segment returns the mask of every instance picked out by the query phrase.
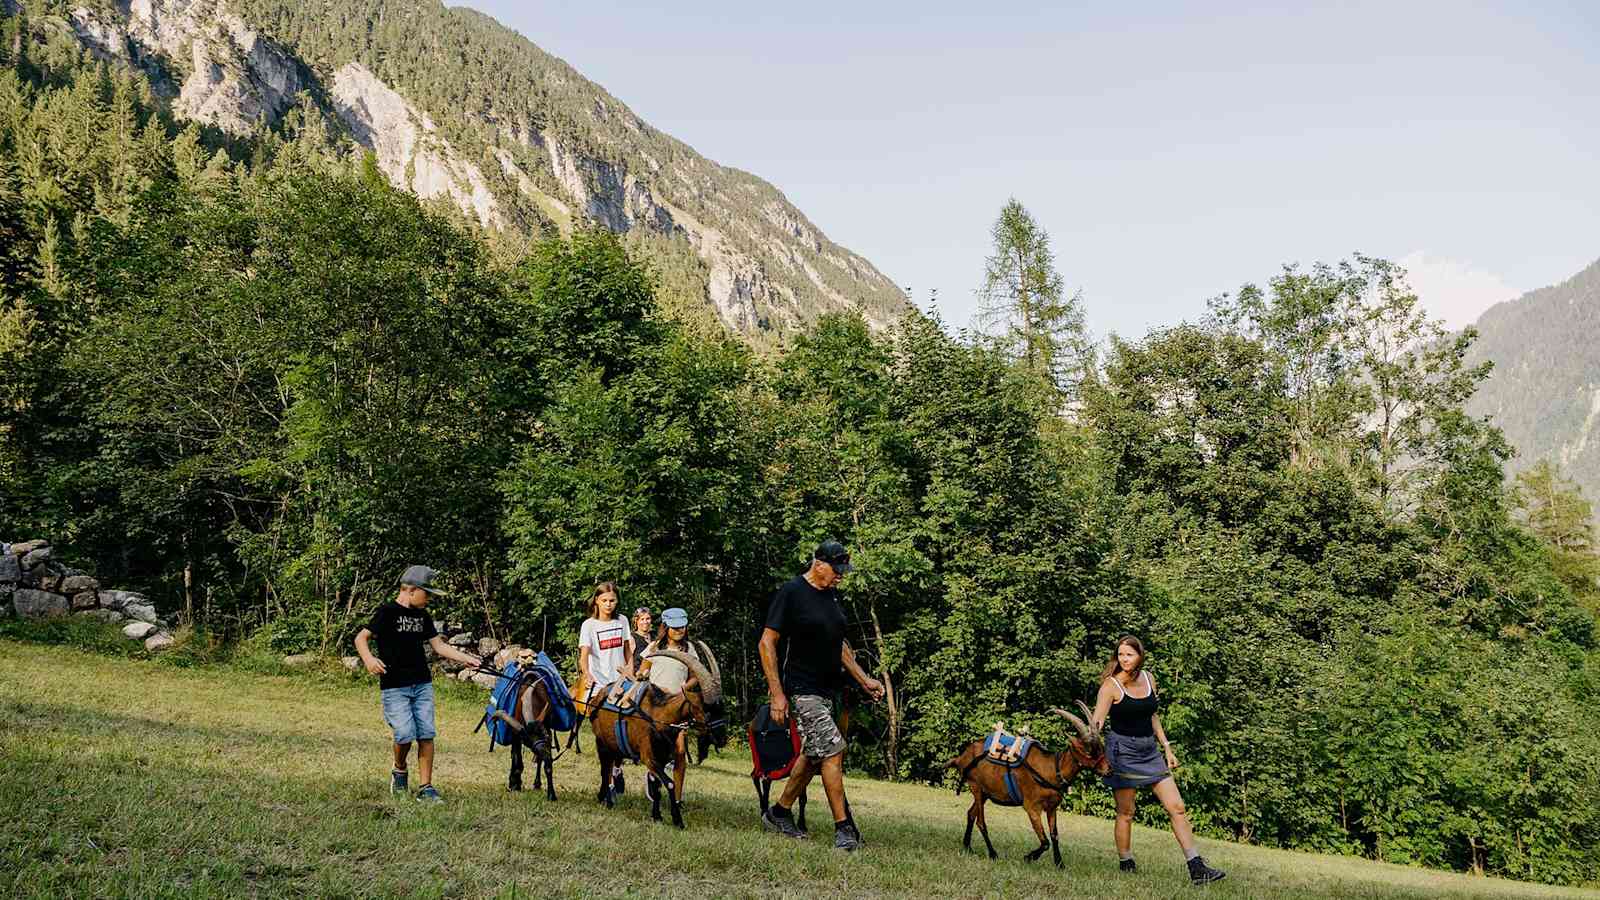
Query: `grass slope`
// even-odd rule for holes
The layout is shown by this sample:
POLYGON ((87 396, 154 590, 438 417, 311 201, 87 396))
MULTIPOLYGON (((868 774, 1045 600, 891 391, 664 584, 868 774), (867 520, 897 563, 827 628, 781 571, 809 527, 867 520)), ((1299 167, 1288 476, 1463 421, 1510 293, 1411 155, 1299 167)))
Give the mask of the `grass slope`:
MULTIPOLYGON (((684 896, 992 896, 1191 897, 1170 834, 1141 829, 1134 837, 1144 871, 1133 878, 1117 874, 1109 821, 1063 817, 1064 871, 1018 860, 1035 843, 1021 811, 991 808, 991 832, 1003 859, 995 862, 959 851, 966 801, 945 790, 851 778, 851 800, 870 843, 854 856, 835 852, 820 838, 796 844, 759 831, 746 765, 735 749, 690 772, 685 832, 650 822, 633 767, 627 799, 611 812, 594 804, 594 756, 569 754, 557 762, 558 802, 504 790, 508 754, 488 754, 471 730, 481 710, 481 693, 444 684, 440 700, 439 785, 449 802, 433 809, 387 796, 387 741, 374 686, 344 675, 263 675, 237 669, 188 669, 0 640, 0 896, 684 896)), ((1590 896, 1600 893, 1553 889, 1326 856, 1294 853, 1207 841, 1203 852, 1231 876, 1207 891, 1212 897, 1590 896)), ((818 784, 813 809, 825 810, 818 784)))

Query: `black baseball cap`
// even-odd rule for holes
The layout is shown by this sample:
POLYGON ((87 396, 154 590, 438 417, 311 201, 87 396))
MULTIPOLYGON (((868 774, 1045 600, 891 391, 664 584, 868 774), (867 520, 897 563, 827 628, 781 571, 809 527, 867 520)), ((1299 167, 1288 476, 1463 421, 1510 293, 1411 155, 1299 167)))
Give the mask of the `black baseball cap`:
POLYGON ((849 553, 841 543, 835 540, 830 539, 825 541, 816 548, 813 558, 828 564, 840 575, 848 574, 852 569, 849 553))

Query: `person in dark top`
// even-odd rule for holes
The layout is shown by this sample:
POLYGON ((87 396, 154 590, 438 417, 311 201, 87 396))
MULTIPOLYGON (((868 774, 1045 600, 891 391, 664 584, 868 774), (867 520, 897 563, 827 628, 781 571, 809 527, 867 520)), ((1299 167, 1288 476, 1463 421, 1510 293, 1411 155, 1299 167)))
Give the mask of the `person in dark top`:
POLYGON ((1199 853, 1179 790, 1171 774, 1179 765, 1163 729, 1158 712, 1159 697, 1154 679, 1144 670, 1145 648, 1139 638, 1130 635, 1121 637, 1105 670, 1092 717, 1092 727, 1097 731, 1109 721, 1110 731, 1106 732, 1106 754, 1112 770, 1103 780, 1113 790, 1117 810, 1114 839, 1123 872, 1137 871, 1131 851, 1131 828, 1135 810, 1136 789, 1150 786, 1169 814, 1174 834, 1185 855, 1191 881, 1200 885, 1223 879, 1225 872, 1208 866, 1199 853))
POLYGON ((770 603, 759 646, 762 667, 768 683, 771 719, 783 725, 792 714, 802 739, 802 755, 787 780, 782 796, 762 815, 763 826, 790 837, 806 837, 792 818, 791 808, 816 772, 820 771, 836 825, 834 847, 849 851, 860 845, 860 834, 850 816, 844 793, 842 759, 846 743, 832 715, 831 699, 839 688, 841 669, 848 672, 875 701, 885 693, 882 684, 861 669, 845 637, 845 618, 835 586, 851 568, 847 551, 838 541, 827 540, 816 549, 809 569, 781 586, 770 603))
POLYGON ((391 773, 391 793, 408 793, 407 757, 412 743, 416 743, 420 785, 415 799, 424 802, 442 802, 442 798, 431 783, 434 754, 435 722, 433 685, 424 647, 430 645, 436 654, 474 668, 482 663, 479 658, 451 647, 442 639, 426 609, 430 597, 444 593, 433 585, 438 573, 427 566, 415 565, 405 569, 397 599, 379 606, 368 625, 355 636, 355 647, 368 672, 378 676, 384 717, 393 731, 394 768, 391 773), (376 637, 379 652, 375 656, 369 642, 376 637))

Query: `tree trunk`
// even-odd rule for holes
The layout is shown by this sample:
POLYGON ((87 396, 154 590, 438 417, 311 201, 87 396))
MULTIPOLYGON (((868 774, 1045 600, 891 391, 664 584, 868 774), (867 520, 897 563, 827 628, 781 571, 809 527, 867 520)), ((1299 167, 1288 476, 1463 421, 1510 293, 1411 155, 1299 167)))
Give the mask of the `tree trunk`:
POLYGON ((900 727, 900 711, 892 677, 887 665, 884 649, 884 638, 875 604, 869 602, 869 613, 873 624, 881 675, 885 690, 885 699, 888 710, 888 729, 886 743, 887 762, 891 780, 898 777, 898 738, 900 727))

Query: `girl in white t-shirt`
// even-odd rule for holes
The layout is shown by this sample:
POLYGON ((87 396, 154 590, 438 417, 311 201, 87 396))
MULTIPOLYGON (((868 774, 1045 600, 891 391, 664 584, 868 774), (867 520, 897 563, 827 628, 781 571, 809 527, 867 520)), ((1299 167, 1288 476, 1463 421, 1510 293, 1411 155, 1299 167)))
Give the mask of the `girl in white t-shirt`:
POLYGON ((589 616, 582 622, 578 650, 581 687, 579 693, 586 701, 593 700, 595 693, 625 677, 633 677, 634 644, 629 623, 616 613, 619 600, 617 586, 610 581, 597 584, 589 604, 589 616))
MULTIPOLYGON (((581 625, 578 651, 580 686, 577 696, 584 698, 586 706, 603 702, 604 698, 599 696, 608 684, 619 683, 622 677, 633 677, 633 656, 635 650, 630 626, 627 620, 617 614, 619 595, 615 583, 607 581, 596 585, 589 604, 589 615, 581 625)), ((612 783, 616 792, 621 795, 624 783, 621 766, 617 765, 614 770, 612 783)))

